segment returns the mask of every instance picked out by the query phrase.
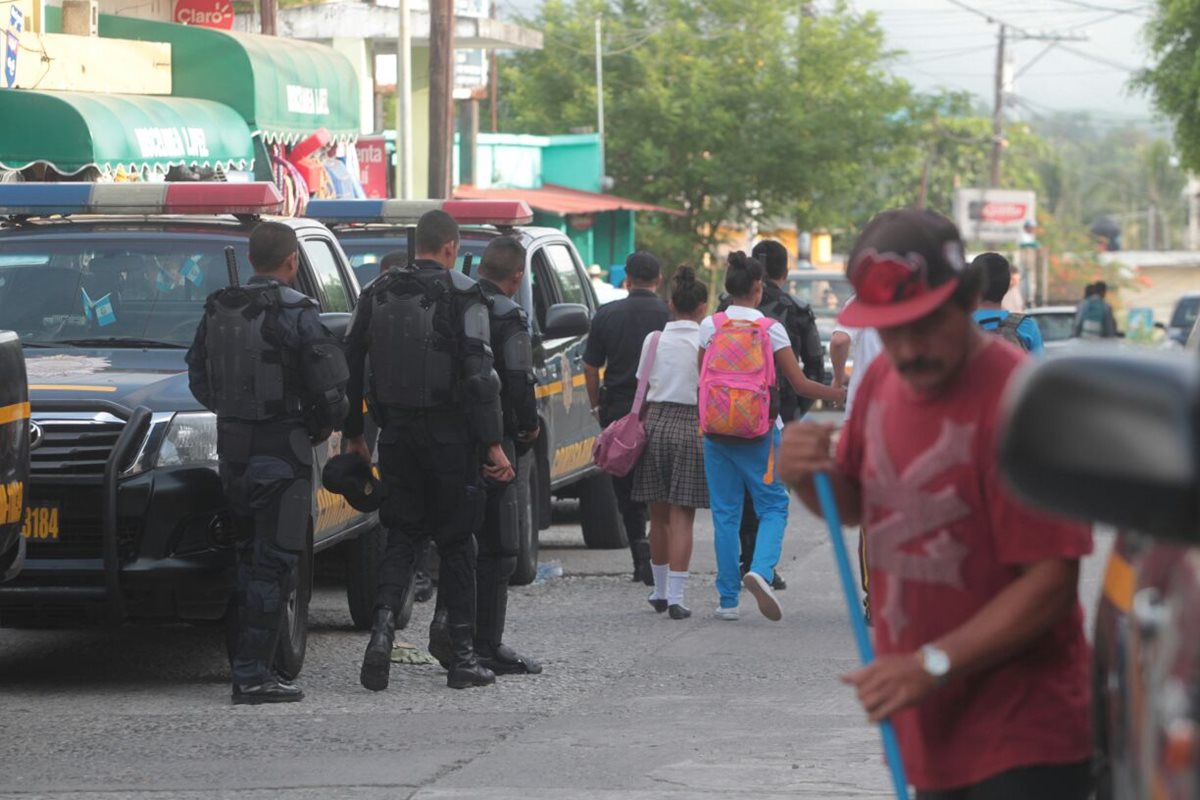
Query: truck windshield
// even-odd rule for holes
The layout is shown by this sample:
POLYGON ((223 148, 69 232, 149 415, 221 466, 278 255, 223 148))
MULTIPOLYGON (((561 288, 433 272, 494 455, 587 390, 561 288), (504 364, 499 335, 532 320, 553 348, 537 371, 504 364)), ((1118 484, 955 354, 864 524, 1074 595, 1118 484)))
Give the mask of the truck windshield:
MULTIPOLYGON (((365 286, 380 275, 382 259, 392 253, 406 254, 407 250, 407 238, 397 237, 370 238, 351 236, 344 236, 339 239, 360 285, 365 286)), ((460 252, 457 268, 462 269, 466 254, 473 254, 473 262, 476 267, 490 239, 471 238, 464 236, 460 245, 460 252)), ((474 266, 471 268, 471 276, 476 278, 474 266)))
POLYGON ((788 278, 788 291, 802 303, 809 304, 817 317, 835 317, 853 294, 853 287, 845 277, 835 277, 799 274, 792 272, 788 278))
POLYGON ((221 237, 189 237, 185 234, 132 237, 78 235, 66 236, 16 236, 0 240, 0 328, 15 330, 27 344, 109 344, 113 346, 186 346, 191 343, 208 294, 229 284, 223 248, 234 245, 242 283, 250 277, 246 240, 221 237))

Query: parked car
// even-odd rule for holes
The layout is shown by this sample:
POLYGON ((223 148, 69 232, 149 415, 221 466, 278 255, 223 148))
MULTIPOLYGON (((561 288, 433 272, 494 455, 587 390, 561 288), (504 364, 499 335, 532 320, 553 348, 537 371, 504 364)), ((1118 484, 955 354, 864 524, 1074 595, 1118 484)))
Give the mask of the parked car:
POLYGON ((25 538, 21 532, 31 533, 37 530, 43 521, 29 518, 26 513, 25 498, 29 473, 29 451, 31 440, 27 379, 20 340, 13 331, 0 330, 0 404, 0 582, 9 580, 21 571, 25 557, 25 538))
POLYGON ((1193 354, 1182 356, 1115 348, 1087 348, 1043 363, 1026 376, 1011 396, 1009 425, 1002 446, 1002 466, 1015 488, 1030 500, 1054 511, 1120 528, 1109 560, 1096 617, 1092 674, 1098 798, 1151 798, 1190 800, 1200 795, 1200 363, 1193 354))
POLYGON ((589 411, 582 360, 591 319, 600 304, 579 255, 568 237, 554 229, 528 226, 533 214, 524 202, 467 200, 429 201, 336 200, 311 202, 306 213, 330 226, 364 282, 376 278, 384 256, 397 251, 407 255, 409 233, 423 212, 440 207, 462 224, 461 263, 472 277, 489 240, 506 234, 518 237, 527 251, 526 276, 516 299, 527 311, 533 341, 541 433, 532 452, 518 463, 518 490, 521 507, 519 538, 521 549, 513 584, 532 582, 537 570, 538 531, 550 525, 551 497, 579 497, 582 534, 586 546, 594 548, 620 548, 628 544, 609 477, 595 466, 590 453, 600 429, 589 411))
MULTIPOLYGON (((36 432, 26 495, 34 525, 27 529, 27 559, 21 575, 0 587, 0 625, 36 627, 124 621, 212 623, 227 619, 234 581, 233 525, 216 469, 216 419, 190 395, 184 360, 209 293, 228 284, 226 250, 232 247, 241 282, 249 278, 248 235, 261 216, 282 208, 281 196, 272 184, 58 184, 0 184, 0 326, 19 333, 31 382, 32 417, 36 432)), ((294 676, 303 664, 313 555, 345 540, 348 544, 347 593, 354 623, 368 627, 373 606, 378 549, 384 538, 375 516, 357 513, 340 496, 318 492, 316 525, 301 561, 301 578, 287 603, 288 615, 276 662, 283 673, 294 676)), ((295 230, 302 246, 297 288, 317 300, 326 326, 343 331, 358 297, 359 286, 335 237, 323 225, 307 219, 279 219, 295 230)), ((338 434, 313 451, 317 473, 338 444, 338 434)))
POLYGON ((1077 309, 1073 306, 1064 305, 1060 306, 1047 306, 1031 308, 1024 313, 1035 321, 1039 328, 1045 347, 1047 351, 1054 351, 1070 345, 1074 331, 1074 325, 1077 309))

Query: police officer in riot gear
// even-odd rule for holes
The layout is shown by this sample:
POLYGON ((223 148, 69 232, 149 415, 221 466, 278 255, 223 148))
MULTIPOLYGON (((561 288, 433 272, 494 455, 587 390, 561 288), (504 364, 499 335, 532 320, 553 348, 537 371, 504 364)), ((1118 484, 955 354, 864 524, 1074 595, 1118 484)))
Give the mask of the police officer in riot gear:
POLYGON ((345 416, 348 371, 341 346, 321 323, 314 301, 290 287, 299 270, 299 243, 293 230, 280 222, 262 222, 251 232, 248 254, 255 273, 244 288, 234 285, 210 294, 192 346, 187 355, 190 389, 198 400, 217 415, 219 472, 239 533, 236 607, 238 628, 232 664, 234 704, 293 702, 303 698, 302 691, 280 676, 273 666, 288 596, 295 587, 298 565, 313 523, 313 445, 325 440, 345 416))
MULTIPOLYGON (((478 271, 480 287, 491 302, 490 327, 495 369, 501 379, 501 402, 504 425, 504 450, 513 464, 531 448, 539 433, 532 348, 527 315, 512 298, 522 285, 526 263, 526 249, 514 237, 504 236, 492 240, 485 250, 478 271)), ((519 509, 515 482, 487 482, 487 510, 478 536, 477 593, 474 645, 480 663, 498 675, 540 673, 543 667, 534 659, 521 655, 503 643, 509 580, 514 572, 519 551, 519 509)), ((448 669, 452 663, 443 592, 438 592, 438 605, 430 631, 430 652, 448 669)))
POLYGON ((432 210, 421 217, 415 231, 415 260, 411 268, 393 268, 370 284, 359 302, 346 341, 351 378, 348 385, 350 408, 344 431, 345 451, 370 459, 363 435, 362 400, 367 358, 370 364, 371 408, 380 417, 379 464, 387 489, 379 517, 388 531, 388 543, 379 572, 379 588, 372 630, 359 677, 364 687, 377 691, 387 688, 396 616, 412 579, 415 555, 422 538, 431 532, 440 555, 439 590, 445 594, 451 652, 448 686, 458 689, 494 683, 494 673, 479 664, 474 649, 476 545, 474 535, 481 527, 486 499, 482 479, 508 483, 514 477, 513 468, 501 445, 503 434, 498 377, 493 368, 487 300, 477 283, 454 269, 459 249, 459 225, 446 213, 432 210))

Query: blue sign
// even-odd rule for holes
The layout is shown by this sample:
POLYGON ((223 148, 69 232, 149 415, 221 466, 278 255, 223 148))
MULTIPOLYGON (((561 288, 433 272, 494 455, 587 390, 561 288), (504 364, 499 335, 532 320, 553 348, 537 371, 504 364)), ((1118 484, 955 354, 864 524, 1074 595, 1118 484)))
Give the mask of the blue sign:
POLYGON ((17 59, 19 50, 20 35, 23 30, 23 13, 15 4, 11 9, 9 27, 7 32, 4 59, 4 88, 11 88, 15 86, 16 82, 17 59))

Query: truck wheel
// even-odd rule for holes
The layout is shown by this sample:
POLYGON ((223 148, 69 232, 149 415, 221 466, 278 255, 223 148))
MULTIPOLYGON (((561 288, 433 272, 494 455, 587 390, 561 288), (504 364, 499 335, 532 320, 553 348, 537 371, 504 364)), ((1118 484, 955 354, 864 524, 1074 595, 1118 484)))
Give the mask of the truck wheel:
POLYGON ((275 667, 282 677, 290 682, 300 675, 306 653, 308 609, 312 591, 313 567, 313 549, 312 532, 310 527, 307 546, 301 554, 295 583, 285 600, 282 627, 275 657, 275 667))
POLYGON ((537 522, 538 504, 537 485, 538 477, 536 459, 536 455, 531 452, 518 460, 518 476, 516 489, 518 497, 519 521, 518 531, 519 545, 516 568, 509 581, 511 586, 521 586, 531 584, 536 577, 538 564, 539 540, 539 532, 537 522))
POLYGON ((578 483, 582 534, 586 546, 591 549, 619 549, 628 546, 627 536, 620 515, 610 476, 601 472, 578 483))
POLYGON ((345 545, 346 569, 346 592, 349 610, 354 626, 358 630, 367 630, 371 627, 376 598, 379 568, 387 543, 387 530, 380 524, 376 524, 345 545))

